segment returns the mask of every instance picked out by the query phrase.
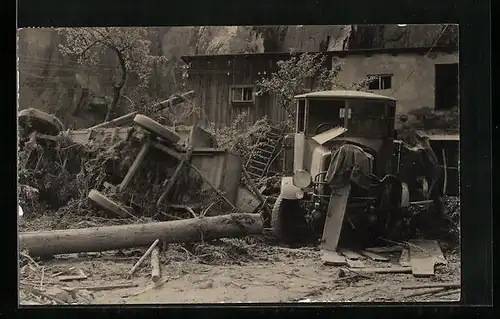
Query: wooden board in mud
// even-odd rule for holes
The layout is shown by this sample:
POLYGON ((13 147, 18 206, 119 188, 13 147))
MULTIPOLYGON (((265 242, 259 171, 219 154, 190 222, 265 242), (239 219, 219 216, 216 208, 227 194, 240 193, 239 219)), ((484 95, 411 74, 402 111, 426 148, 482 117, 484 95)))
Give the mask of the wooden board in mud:
POLYGON ((350 184, 343 187, 333 190, 331 195, 324 227, 321 246, 322 249, 330 251, 336 251, 341 232, 344 217, 348 199, 351 188, 350 184))

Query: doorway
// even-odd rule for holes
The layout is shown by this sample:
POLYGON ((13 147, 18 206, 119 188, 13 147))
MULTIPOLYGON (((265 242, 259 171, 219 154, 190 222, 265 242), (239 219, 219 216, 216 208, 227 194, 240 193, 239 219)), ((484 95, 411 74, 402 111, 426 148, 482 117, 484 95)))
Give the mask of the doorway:
POLYGON ((458 63, 452 63, 448 64, 435 64, 435 110, 448 110, 458 106, 459 100, 459 85, 458 74, 459 72, 458 63))

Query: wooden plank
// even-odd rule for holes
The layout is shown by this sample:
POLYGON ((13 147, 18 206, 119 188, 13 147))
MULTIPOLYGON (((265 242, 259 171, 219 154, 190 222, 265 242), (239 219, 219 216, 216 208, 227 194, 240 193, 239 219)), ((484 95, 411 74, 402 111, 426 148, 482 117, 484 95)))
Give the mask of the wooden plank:
POLYGON ((337 247, 340 236, 341 231, 346 208, 349 195, 351 187, 350 182, 349 184, 341 188, 332 191, 329 204, 322 237, 321 248, 331 251, 335 251, 337 247))
POLYGON ((132 180, 134 176, 137 172, 139 168, 144 161, 150 148, 150 144, 148 140, 146 143, 144 143, 142 147, 131 166, 130 167, 126 175, 123 180, 119 186, 119 190, 120 192, 124 190, 132 180))
POLYGON ((353 260, 358 260, 362 258, 363 257, 359 254, 351 250, 345 249, 341 249, 339 252, 348 259, 353 260))
POLYGON ((412 272, 414 276, 419 277, 426 277, 434 275, 434 267, 438 260, 441 264, 445 260, 437 242, 433 240, 411 240, 409 248, 410 248, 410 260, 412 267, 412 272))
POLYGON ((324 265, 331 266, 345 266, 347 263, 346 258, 340 255, 335 251, 322 250, 322 260, 324 265))
POLYGON ((345 269, 341 269, 341 274, 338 275, 345 275, 345 274, 354 272, 355 273, 377 273, 381 274, 396 273, 411 273, 413 268, 409 267, 402 267, 392 266, 394 267, 374 268, 365 268, 345 269))
POLYGON ((370 252, 366 251, 362 251, 361 254, 375 261, 385 261, 383 262, 389 261, 389 258, 383 256, 370 252))
POLYGON ((411 240, 409 241, 410 245, 410 258, 411 256, 412 250, 412 246, 414 246, 413 248, 420 251, 425 252, 429 255, 431 255, 434 259, 436 264, 440 264, 445 265, 447 264, 447 261, 444 256, 442 252, 438 242, 435 240, 425 240, 421 239, 419 240, 411 240))
POLYGON ((356 260, 350 259, 346 259, 347 263, 350 268, 365 268, 366 266, 364 262, 358 259, 356 260))
POLYGON ((442 149, 443 166, 443 170, 444 174, 443 179, 443 194, 446 194, 447 184, 447 176, 448 172, 447 168, 446 153, 445 148, 442 149))
POLYGON ((269 217, 272 215, 272 212, 268 205, 266 204, 266 200, 262 194, 256 186, 247 172, 243 167, 242 172, 248 184, 248 185, 254 194, 260 200, 263 205, 263 209, 269 217))
POLYGON ((87 278, 87 276, 85 275, 73 275, 69 276, 59 276, 58 279, 60 281, 69 281, 82 280, 86 280, 87 278))
POLYGON ((394 246, 391 246, 375 247, 366 248, 365 251, 375 253, 386 253, 399 252, 403 250, 403 247, 398 245, 394 246))
POLYGON ((181 174, 183 168, 185 167, 189 160, 190 156, 190 154, 185 154, 184 157, 178 165, 175 170, 173 174, 169 179, 167 183, 164 191, 157 201, 156 206, 159 207, 164 200, 168 195, 177 181, 179 177, 181 174))
POLYGON ((413 289, 434 288, 451 288, 455 289, 456 288, 460 288, 461 284, 459 283, 451 283, 447 282, 449 283, 434 283, 426 284, 414 285, 402 286, 401 289, 406 289, 404 290, 413 289))
POLYGON ((139 112, 133 112, 122 116, 103 123, 94 126, 87 129, 91 130, 99 128, 103 128, 116 127, 132 123, 135 116, 139 112))
POLYGON ((347 263, 350 268, 363 268, 367 266, 360 260, 362 256, 355 252, 347 249, 339 250, 341 254, 346 257, 346 259, 347 263))
POLYGON ((187 98, 188 100, 195 96, 194 95, 195 91, 191 90, 192 91, 185 92, 179 95, 180 94, 175 94, 163 101, 157 103, 150 107, 150 108, 154 109, 158 111, 184 102, 185 102, 187 98))
POLYGON ((176 151, 164 145, 157 142, 153 142, 152 145, 154 147, 161 151, 162 151, 173 157, 178 160, 182 160, 183 156, 183 154, 176 151))
POLYGON ((404 267, 411 267, 410 257, 409 250, 407 249, 403 249, 399 260, 399 264, 404 267))

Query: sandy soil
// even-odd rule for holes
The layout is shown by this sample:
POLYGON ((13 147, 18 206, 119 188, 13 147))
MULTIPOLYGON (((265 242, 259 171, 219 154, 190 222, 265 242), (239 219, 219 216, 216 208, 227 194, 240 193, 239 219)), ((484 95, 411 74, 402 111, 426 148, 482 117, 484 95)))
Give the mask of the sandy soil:
MULTIPOLYGON (((81 288, 117 284, 136 284, 136 287, 103 291, 92 291, 93 297, 84 303, 101 304, 212 303, 285 302, 309 301, 328 302, 377 302, 454 301, 459 299, 460 295, 459 291, 447 296, 437 297, 433 294, 415 297, 407 297, 413 293, 424 290, 402 290, 402 286, 417 284, 441 282, 460 282, 460 262, 458 252, 443 251, 448 262, 447 266, 436 266, 436 275, 431 278, 416 278, 409 274, 370 274, 361 276, 348 274, 344 277, 339 276, 339 268, 322 264, 319 250, 315 247, 306 247, 291 249, 274 246, 247 238, 222 240, 216 243, 185 246, 171 245, 162 251, 161 256, 162 279, 157 287, 153 287, 150 277, 149 257, 130 280, 126 275, 145 250, 135 250, 77 255, 56 256, 53 260, 36 262, 44 269, 45 278, 42 288, 57 285, 64 287, 77 287, 81 288), (52 275, 71 267, 83 270, 88 279, 77 282, 60 282, 52 275)), ((21 281, 37 286, 42 278, 26 271, 37 267, 25 267, 21 276, 21 281)), ((375 262, 363 260, 365 264, 376 267, 386 267, 397 263, 400 253, 385 254, 391 258, 390 262, 375 262)), ((20 300, 21 304, 43 303, 43 298, 34 301, 31 295, 21 294, 20 300)))

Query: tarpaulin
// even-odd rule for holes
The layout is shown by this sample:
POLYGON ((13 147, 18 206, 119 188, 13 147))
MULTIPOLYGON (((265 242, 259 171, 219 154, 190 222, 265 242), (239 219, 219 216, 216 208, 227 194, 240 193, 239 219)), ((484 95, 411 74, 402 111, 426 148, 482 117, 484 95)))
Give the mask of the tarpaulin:
POLYGON ((371 174, 370 167, 370 160, 366 153, 358 146, 350 144, 344 144, 333 154, 330 163, 326 176, 326 182, 334 188, 343 186, 351 181, 362 188, 369 189, 371 180, 369 176, 371 174))

